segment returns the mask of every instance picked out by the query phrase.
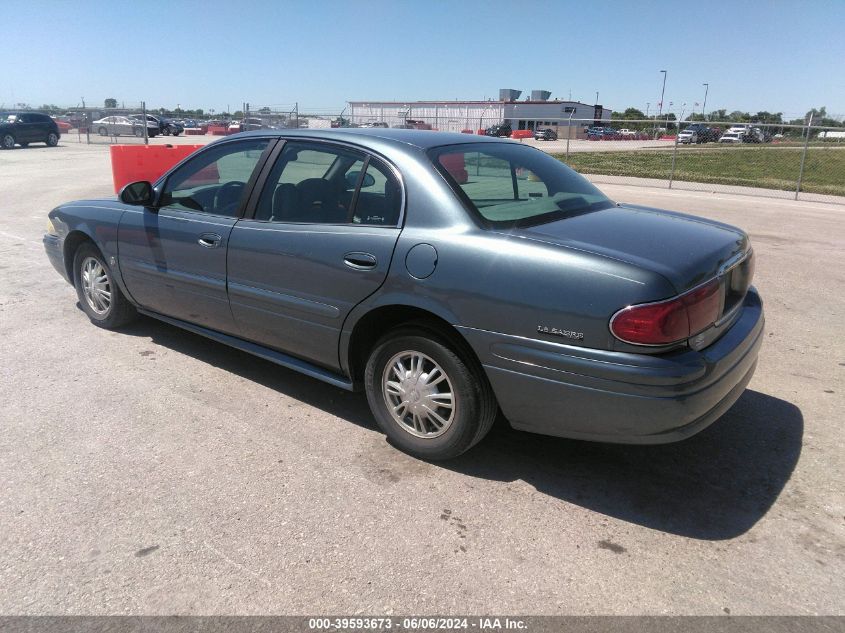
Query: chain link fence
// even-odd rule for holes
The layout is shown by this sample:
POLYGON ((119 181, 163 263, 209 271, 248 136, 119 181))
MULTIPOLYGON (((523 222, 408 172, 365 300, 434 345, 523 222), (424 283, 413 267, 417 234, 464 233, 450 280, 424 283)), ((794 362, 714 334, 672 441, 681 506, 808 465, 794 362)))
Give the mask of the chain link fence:
POLYGON ((341 112, 303 109, 297 104, 252 105, 244 101, 235 112, 210 113, 156 110, 149 112, 143 102, 114 108, 70 108, 61 113, 49 112, 61 126, 62 141, 95 144, 141 144, 165 135, 162 128, 169 122, 176 124, 168 134, 223 136, 247 130, 346 127, 385 127, 486 134, 512 138, 546 151, 596 182, 766 196, 845 204, 845 123, 837 127, 816 126, 811 120, 802 125, 775 123, 738 123, 727 121, 676 121, 673 115, 637 120, 598 120, 572 117, 503 121, 483 109, 460 116, 434 106, 370 110, 365 113, 354 112, 349 106, 341 112))
POLYGON ((405 112, 385 111, 384 116, 372 113, 345 118, 342 113, 335 118, 345 127, 394 127, 494 135, 516 139, 552 154, 595 182, 672 188, 719 193, 730 193, 845 204, 845 126, 829 127, 776 123, 739 123, 727 121, 698 122, 678 121, 672 116, 656 119, 602 121, 593 119, 559 118, 511 121, 488 117, 448 118, 416 108, 405 112))

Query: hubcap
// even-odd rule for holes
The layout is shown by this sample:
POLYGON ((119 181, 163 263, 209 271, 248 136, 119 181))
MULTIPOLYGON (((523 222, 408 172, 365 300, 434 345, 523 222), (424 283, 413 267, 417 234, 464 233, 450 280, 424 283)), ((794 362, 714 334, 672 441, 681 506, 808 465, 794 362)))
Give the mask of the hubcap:
POLYGON ((2 143, 3 141, 3 146, 7 148, 11 148, 15 145, 14 138, 10 135, 5 135, 3 138, 2 143))
POLYGON ((111 302, 111 291, 109 278, 102 264, 95 257, 88 257, 83 261, 81 269, 81 276, 82 288, 86 301, 91 309, 98 315, 104 315, 108 312, 111 302))
POLYGON ((382 389, 385 402, 392 417, 403 429, 414 436, 428 439, 440 436, 451 426, 455 416, 457 403, 453 388, 448 375, 433 359, 422 353, 413 351, 403 351, 393 356, 385 367, 382 379, 382 389))

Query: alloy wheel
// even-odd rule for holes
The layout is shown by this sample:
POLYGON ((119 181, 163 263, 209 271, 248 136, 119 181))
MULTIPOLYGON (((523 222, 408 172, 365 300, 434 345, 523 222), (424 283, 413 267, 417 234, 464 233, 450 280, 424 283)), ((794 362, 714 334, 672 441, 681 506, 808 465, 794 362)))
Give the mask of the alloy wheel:
POLYGON ((394 421, 404 430, 414 436, 427 439, 438 437, 447 431, 455 419, 457 407, 456 395, 449 377, 440 365, 428 356, 416 351, 403 351, 394 355, 385 366, 382 378, 382 393, 389 412, 394 421))
POLYGON ((99 316, 104 316, 109 311, 111 304, 111 289, 109 277, 102 263, 93 257, 87 257, 81 264, 81 279, 83 294, 89 307, 99 316))

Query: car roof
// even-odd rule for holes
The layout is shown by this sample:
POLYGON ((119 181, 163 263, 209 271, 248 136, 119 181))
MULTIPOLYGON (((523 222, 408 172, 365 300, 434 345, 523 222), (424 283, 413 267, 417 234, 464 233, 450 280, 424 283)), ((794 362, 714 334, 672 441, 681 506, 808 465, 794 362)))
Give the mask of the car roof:
POLYGON ((412 146, 424 150, 440 146, 473 142, 484 143, 494 143, 511 142, 506 140, 473 134, 466 134, 428 130, 388 128, 314 128, 316 129, 266 130, 259 130, 241 133, 235 136, 241 137, 256 136, 266 136, 343 141, 363 145, 385 143, 406 146, 412 146))

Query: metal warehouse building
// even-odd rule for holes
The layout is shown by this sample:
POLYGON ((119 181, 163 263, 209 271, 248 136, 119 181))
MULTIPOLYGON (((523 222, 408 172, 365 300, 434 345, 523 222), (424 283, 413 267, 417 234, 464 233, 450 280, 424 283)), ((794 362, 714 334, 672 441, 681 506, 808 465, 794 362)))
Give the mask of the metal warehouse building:
POLYGON ((551 92, 540 90, 532 91, 530 99, 519 101, 521 90, 501 89, 499 101, 420 101, 410 102, 388 101, 349 101, 348 117, 353 124, 360 125, 380 123, 393 127, 422 124, 443 131, 478 130, 498 123, 509 122, 514 130, 533 129, 537 127, 551 127, 557 130, 561 137, 566 135, 570 116, 572 120, 572 136, 585 125, 585 119, 596 125, 609 125, 612 111, 600 105, 590 105, 575 101, 549 100, 551 92))

